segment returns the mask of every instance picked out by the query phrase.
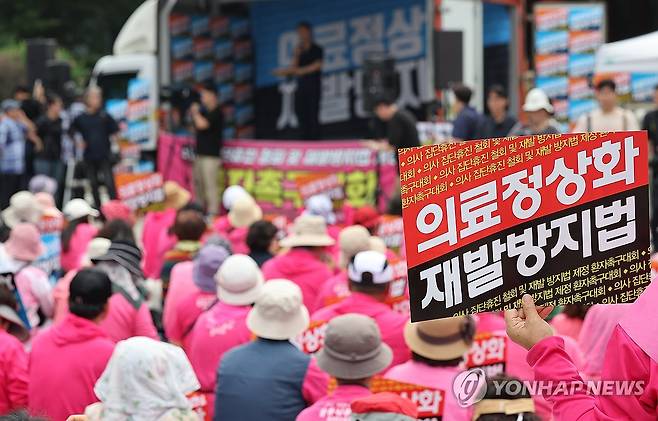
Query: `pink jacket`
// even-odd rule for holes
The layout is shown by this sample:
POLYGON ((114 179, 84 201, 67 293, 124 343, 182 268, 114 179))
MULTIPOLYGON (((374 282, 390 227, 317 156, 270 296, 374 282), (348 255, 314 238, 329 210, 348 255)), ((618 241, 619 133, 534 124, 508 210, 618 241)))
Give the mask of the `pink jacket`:
POLYGON ((332 394, 326 396, 319 400, 314 404, 303 411, 297 416, 296 421, 316 421, 320 420, 343 421, 351 421, 351 409, 350 405, 352 401, 371 395, 371 392, 366 387, 355 385, 339 385, 332 394))
POLYGON ((374 319, 379 327, 382 336, 382 340, 392 348, 394 357, 391 366, 397 365, 407 361, 410 357, 410 351, 405 342, 403 333, 408 317, 394 311, 387 305, 379 301, 368 295, 355 292, 341 302, 319 310, 312 315, 312 321, 329 321, 338 316, 350 313, 362 314, 370 317, 374 319))
POLYGON ((200 391, 204 393, 209 404, 210 411, 214 410, 214 403, 216 379, 219 362, 223 354, 231 349, 248 342, 253 338, 246 324, 246 318, 252 306, 233 306, 219 302, 208 311, 200 315, 187 341, 186 351, 201 386, 200 391))
POLYGON ((189 341, 187 339, 193 328, 195 323, 201 314, 206 311, 209 307, 217 301, 217 296, 213 293, 209 293, 198 290, 187 294, 179 301, 174 314, 174 323, 168 325, 164 325, 165 331, 168 339, 175 343, 181 344, 186 351, 189 349, 185 346, 189 341))
POLYGON ((303 295, 304 303, 310 312, 314 312, 317 295, 325 281, 326 281, 333 275, 326 264, 316 258, 310 251, 300 248, 294 248, 285 254, 277 256, 269 260, 263 265, 262 272, 266 280, 284 278, 296 283, 301 288, 303 295))
MULTIPOLYGON (((528 351, 508 338, 507 342, 506 369, 506 374, 520 379, 529 381, 534 380, 533 369, 527 362, 528 351)), ((576 341, 568 337, 561 337, 565 345, 565 349, 576 369, 580 371, 584 365, 584 360, 576 341)), ((551 420, 551 409, 552 405, 540 395, 534 395, 533 399, 535 403, 536 413, 544 419, 551 420)))
POLYGON ((415 384, 443 391, 445 392, 445 401, 442 419, 448 421, 470 421, 472 416, 472 408, 463 408, 459 406, 453 392, 453 384, 454 378, 464 370, 460 367, 432 367, 422 363, 411 360, 403 364, 393 367, 386 373, 385 378, 395 380, 401 382, 415 384))
POLYGON ((491 312, 486 312, 482 313, 479 313, 474 316, 476 320, 476 327, 477 333, 486 332, 505 331, 506 327, 505 320, 500 314, 491 312))
POLYGON ((234 254, 249 254, 250 250, 246 243, 246 240, 248 232, 248 227, 241 228, 233 228, 225 235, 231 244, 232 250, 234 254))
POLYGON ((339 302, 351 294, 348 285, 348 280, 346 270, 341 270, 340 272, 327 280, 320 289, 316 297, 315 308, 319 309, 339 302))
POLYGON ((32 327, 38 326, 40 318, 38 313, 40 309, 45 317, 50 318, 53 314, 53 305, 52 288, 48 278, 47 274, 37 267, 29 266, 19 272, 16 278, 16 285, 19 292, 29 320, 32 327))
POLYGON ((168 233, 169 229, 174 223, 176 215, 176 209, 167 209, 157 212, 150 212, 146 214, 142 233, 143 253, 143 270, 146 277, 157 279, 160 275, 164 253, 172 248, 176 242, 176 237, 168 233))
MULTIPOLYGON (((560 393, 545 398, 553 404, 553 415, 556 420, 605 421, 621 420, 646 421, 658 419, 658 363, 652 359, 640 348, 632 340, 621 327, 617 326, 610 337, 601 375, 604 380, 618 380, 644 381, 643 391, 635 396, 626 396, 615 394, 595 396, 586 393, 587 387, 584 383, 581 391, 576 390, 571 396, 560 393)), ((536 380, 543 381, 583 383, 582 379, 566 351, 563 338, 552 336, 537 343, 528 353, 527 360, 534 370, 536 380)), ((638 387, 633 385, 633 390, 637 393, 638 387)))
POLYGON ((614 329, 630 308, 632 304, 616 304, 602 305, 598 304, 591 307, 588 311, 581 328, 581 332, 578 339, 578 344, 585 359, 584 365, 582 368, 583 375, 588 379, 598 379, 601 373, 605 356, 608 341, 614 329))
POLYGON ((29 409, 31 414, 45 416, 54 421, 65 421, 70 414, 82 414, 86 406, 97 401, 93 389, 96 382, 104 370, 115 345, 94 322, 69 314, 61 323, 43 332, 34 339, 32 350, 29 360, 29 409))
POLYGON ((145 336, 156 340, 160 340, 157 331, 153 323, 149 309, 146 302, 142 302, 137 310, 121 293, 114 293, 109 300, 109 309, 106 318, 100 323, 100 327, 112 340, 116 342, 136 336, 145 336))
POLYGON ((213 228, 214 232, 220 235, 225 236, 232 228, 227 215, 224 215, 219 217, 214 221, 213 228))
POLYGON ((168 291, 164 301, 163 316, 163 326, 166 332, 178 322, 176 320, 177 316, 176 310, 182 298, 193 292, 200 291, 193 281, 193 261, 184 261, 174 265, 171 272, 168 291))
POLYGON ((0 329, 0 415, 5 415, 18 409, 26 408, 28 403, 28 358, 20 341, 5 331, 0 329))
POLYGON ((82 265, 84 256, 85 256, 89 242, 97 235, 98 230, 93 225, 86 223, 80 223, 75 229, 70 241, 68 251, 62 250, 60 260, 62 268, 65 272, 79 269, 82 265))
POLYGON ((577 341, 583 324, 583 320, 578 318, 574 318, 570 317, 563 313, 560 313, 553 318, 550 323, 556 333, 563 336, 567 336, 577 341))

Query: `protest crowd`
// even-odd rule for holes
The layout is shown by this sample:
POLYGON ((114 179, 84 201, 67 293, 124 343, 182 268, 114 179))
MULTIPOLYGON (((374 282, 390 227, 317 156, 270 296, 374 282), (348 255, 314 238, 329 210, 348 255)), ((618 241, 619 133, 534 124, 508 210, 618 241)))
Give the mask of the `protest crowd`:
MULTIPOLYGON (((423 419, 500 421, 571 420, 656 420, 658 415, 658 285, 651 283, 635 303, 586 305, 575 303, 556 308, 537 305, 530 294, 519 295, 520 308, 410 322, 406 240, 392 246, 380 228, 387 217, 403 215, 400 193, 385 206, 353 206, 345 201, 338 208, 327 193, 308 196, 294 218, 265 214, 254 195, 238 184, 219 187, 222 126, 215 85, 201 86, 199 100, 190 110, 197 143, 193 191, 171 180, 162 184, 163 200, 144 210, 137 210, 117 198, 110 155, 118 125, 102 108, 102 91, 93 87, 86 92, 76 113, 63 113, 61 98, 44 94, 32 99, 25 88, 17 88, 15 98, 2 101, 0 137, 0 420, 101 421, 295 421, 333 420, 396 421, 423 419), (78 144, 92 200, 63 198, 66 184, 62 154, 78 144), (486 392, 471 406, 462 404, 456 379, 473 367, 487 371, 486 392), (641 394, 587 394, 587 383, 600 380, 643 381, 641 394), (534 381, 578 384, 574 393, 510 393, 508 385, 534 381), (57 235, 61 253, 44 263, 46 233, 57 235)), ((558 135, 560 131, 549 96, 540 88, 529 89, 523 105, 523 122, 510 114, 507 91, 497 84, 486 90, 487 115, 480 115, 470 104, 473 91, 460 83, 452 88, 455 116, 451 140, 459 143, 510 136, 558 135)), ((598 108, 579 119, 573 132, 623 132, 641 128, 633 114, 617 106, 615 81, 606 79, 595 85, 598 108)), ((413 116, 388 98, 379 98, 373 105, 384 131, 368 146, 376 150, 395 150, 420 146, 413 116)), ((303 76, 320 71, 313 66, 323 53, 312 48, 305 60, 303 76)), ((316 116, 307 121, 308 139, 317 137, 317 103, 305 104, 316 116)), ((644 121, 656 146, 655 114, 644 121)))

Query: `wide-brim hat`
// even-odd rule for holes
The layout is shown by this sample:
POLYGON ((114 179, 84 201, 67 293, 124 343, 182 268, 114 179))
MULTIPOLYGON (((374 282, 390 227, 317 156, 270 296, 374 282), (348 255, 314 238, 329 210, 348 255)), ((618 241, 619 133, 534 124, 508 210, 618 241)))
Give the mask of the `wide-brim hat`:
POLYGON ((242 228, 247 227, 259 220, 262 219, 263 214, 261 209, 255 201, 254 199, 249 196, 244 196, 237 199, 233 204, 228 216, 228 220, 232 227, 237 228, 242 228))
POLYGON ((142 257, 141 252, 137 246, 131 243, 125 242, 112 242, 107 252, 100 256, 92 258, 91 261, 95 264, 99 262, 113 262, 118 264, 128 270, 131 274, 140 278, 145 278, 140 266, 142 257))
POLYGON ((173 181, 166 181, 163 186, 164 196, 165 194, 165 199, 163 203, 165 208, 179 209, 183 207, 189 203, 191 197, 191 193, 177 183, 173 181))
POLYGON ((250 256, 239 254, 230 256, 226 259, 215 275, 216 287, 217 295, 220 301, 230 305, 241 306, 250 305, 256 302, 262 293, 263 287, 265 281, 261 271, 257 264, 250 256))
POLYGON ((10 205, 6 209, 2 211, 2 217, 4 222, 8 227, 12 228, 22 222, 26 222, 34 224, 38 223, 43 213, 42 207, 38 202, 33 194, 27 191, 22 191, 14 194, 10 199, 10 205))
POLYGON ((469 349, 472 343, 466 339, 473 336, 474 325, 470 317, 462 316, 447 318, 414 323, 408 322, 404 329, 404 335, 405 341, 411 350, 415 353, 423 357, 434 360, 449 360, 456 359, 463 356, 469 349))
POLYGON ((0 307, 0 319, 6 320, 11 323, 8 332, 16 337, 22 341, 29 337, 29 331, 26 326, 14 309, 9 306, 2 304, 0 307))
POLYGON ((25 261, 33 261, 46 252, 46 248, 42 242, 39 232, 35 225, 28 223, 20 223, 13 227, 8 239, 4 244, 5 250, 10 256, 18 260, 25 261))
POLYGON ((292 234, 281 240, 280 245, 285 248, 300 247, 320 247, 331 246, 335 244, 335 240, 328 235, 325 221, 322 217, 302 214, 295 219, 292 230, 292 234))
POLYGON ((256 284, 252 287, 240 292, 230 291, 220 285, 217 286, 217 294, 220 301, 230 305, 243 306, 253 304, 260 296, 262 292, 262 288, 265 282, 262 274, 259 274, 256 284))
POLYGON ((302 333, 308 328, 310 320, 309 312, 302 302, 302 294, 298 286, 290 281, 282 279, 277 279, 266 282, 256 303, 247 316, 246 324, 251 331, 259 337, 272 340, 288 340, 296 337, 302 333))
POLYGON ((324 344, 322 348, 316 355, 317 363, 322 370, 337 378, 353 380, 369 378, 381 372, 389 366, 394 358, 391 348, 386 344, 382 342, 380 331, 374 320, 367 316, 359 314, 346 314, 335 318, 329 322, 325 333, 324 344))

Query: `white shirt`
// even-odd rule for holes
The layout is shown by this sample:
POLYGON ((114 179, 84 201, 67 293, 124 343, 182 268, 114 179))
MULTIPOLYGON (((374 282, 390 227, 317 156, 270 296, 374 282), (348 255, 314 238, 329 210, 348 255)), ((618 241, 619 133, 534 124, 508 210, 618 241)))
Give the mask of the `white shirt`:
POLYGON ((639 130, 639 124, 635 116, 631 111, 623 109, 619 107, 615 107, 611 112, 605 113, 599 108, 580 116, 573 130, 574 133, 585 132, 609 132, 622 131, 639 130), (589 128, 588 126, 589 119, 589 128))

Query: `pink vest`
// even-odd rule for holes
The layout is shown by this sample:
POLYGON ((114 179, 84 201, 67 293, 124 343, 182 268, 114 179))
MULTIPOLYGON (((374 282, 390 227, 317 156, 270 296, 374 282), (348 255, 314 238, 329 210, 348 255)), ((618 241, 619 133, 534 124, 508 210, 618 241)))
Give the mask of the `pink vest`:
POLYGON ((181 300, 186 296, 195 291, 199 290, 193 281, 193 261, 186 261, 175 264, 171 271, 169 287, 164 303, 163 314, 163 325, 167 336, 176 322, 176 310, 181 300))
POLYGON ((20 341, 5 331, 0 329, 0 415, 4 415, 19 409, 27 407, 28 401, 28 358, 20 341))
POLYGON ((106 318, 100 323, 100 327, 112 340, 116 342, 136 336, 145 336, 156 340, 160 340, 157 331, 153 323, 149 309, 146 302, 142 302, 137 310, 121 293, 114 293, 109 301, 109 309, 106 318))
POLYGON ((410 351, 405 342, 403 332, 409 317, 396 312, 384 303, 380 302, 373 298, 367 295, 359 293, 353 293, 339 303, 333 305, 316 311, 312 316, 312 321, 325 321, 327 322, 340 315, 351 313, 362 314, 373 318, 379 327, 382 336, 382 340, 392 348, 394 356, 392 366, 405 362, 410 358, 410 351))
POLYGON ((172 248, 175 244, 176 240, 175 236, 167 234, 169 229, 173 224, 176 216, 176 209, 168 209, 158 212, 151 212, 147 213, 144 223, 142 234, 143 252, 143 269, 146 277, 157 279, 160 275, 164 253, 172 248))
POLYGON ((323 284, 318 293, 316 298, 315 307, 317 309, 323 308, 339 302, 351 294, 348 284, 347 274, 345 270, 341 270, 339 273, 330 278, 323 284))
POLYGON ((89 242, 97 235, 97 230, 93 225, 85 223, 81 223, 76 228, 70 240, 69 247, 67 251, 62 250, 60 260, 62 268, 65 272, 67 271, 79 269, 82 265, 82 260, 86 253, 89 242))
POLYGON ((433 367, 414 361, 409 361, 401 365, 391 368, 385 375, 386 378, 406 383, 415 384, 443 391, 445 392, 445 401, 442 419, 448 421, 470 421, 472 416, 472 408, 464 408, 460 407, 456 400, 452 387, 454 378, 464 370, 460 367, 433 367))
POLYGON ((170 340, 183 345, 183 347, 187 352, 188 348, 184 345, 189 342, 189 336, 199 316, 209 308, 213 304, 218 301, 215 293, 209 293, 198 290, 188 294, 182 299, 178 303, 174 316, 174 323, 168 327, 167 336, 170 340))
POLYGON ((226 352, 251 340, 252 336, 246 324, 246 318, 252 306, 232 306, 219 302, 206 312, 200 315, 198 319, 186 341, 186 351, 201 386, 200 391, 205 394, 211 411, 214 409, 214 396, 217 371, 221 357, 226 352))
POLYGON ((577 341, 583 324, 583 319, 568 317, 565 313, 560 313, 554 317, 551 321, 551 325, 554 329, 556 333, 563 336, 567 336, 577 341))
POLYGON ((339 385, 333 393, 324 397, 303 411, 297 416, 296 421, 317 421, 321 420, 334 421, 351 421, 351 409, 350 405, 353 401, 370 395, 371 393, 366 387, 355 385, 339 385))

